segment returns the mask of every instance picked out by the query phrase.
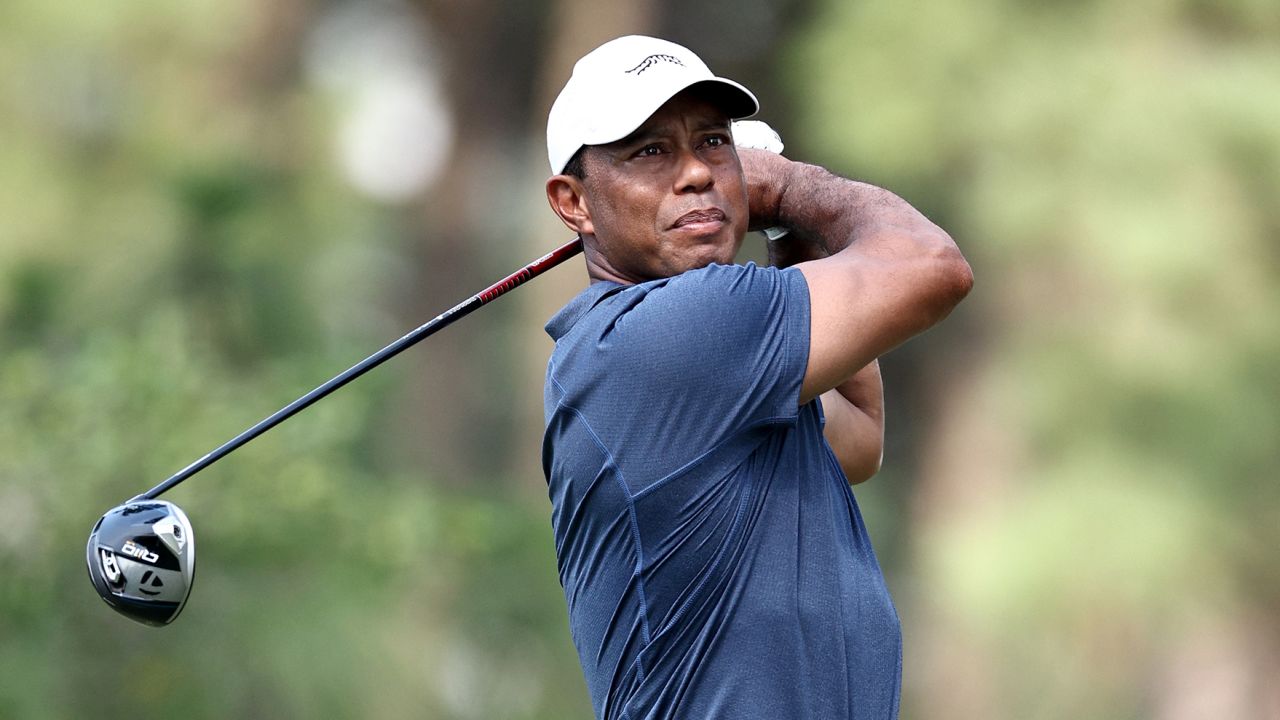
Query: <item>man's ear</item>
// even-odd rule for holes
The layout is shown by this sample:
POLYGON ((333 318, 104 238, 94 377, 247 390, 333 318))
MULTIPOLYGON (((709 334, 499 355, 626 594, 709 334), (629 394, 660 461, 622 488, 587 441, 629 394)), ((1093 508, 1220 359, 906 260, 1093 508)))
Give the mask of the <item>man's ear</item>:
POLYGON ((568 175, 561 174, 550 177, 546 183, 546 194, 551 208, 569 229, 579 235, 593 235, 594 231, 586 198, 585 188, 581 179, 568 175))

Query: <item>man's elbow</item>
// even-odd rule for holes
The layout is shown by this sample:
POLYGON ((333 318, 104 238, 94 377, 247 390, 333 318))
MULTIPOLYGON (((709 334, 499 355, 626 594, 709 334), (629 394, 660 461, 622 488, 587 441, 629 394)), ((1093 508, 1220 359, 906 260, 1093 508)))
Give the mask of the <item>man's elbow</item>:
POLYGON ((973 288, 974 278, 972 268, 959 249, 953 243, 948 264, 949 286, 951 287, 954 299, 954 304, 957 304, 965 298, 973 288))
POLYGON ((865 482, 878 473, 881 468, 883 457, 883 437, 881 437, 879 443, 874 446, 866 446, 850 457, 843 458, 840 465, 850 485, 855 485, 865 482))
POLYGON ((933 305, 937 314, 935 321, 940 320, 950 313, 972 290, 974 279, 972 269, 968 262, 950 237, 942 232, 942 239, 930 258, 934 277, 931 284, 934 289, 933 298, 933 305))
POLYGON ((878 473, 881 467, 881 459, 878 455, 876 458, 851 466, 846 466, 842 468, 850 485, 857 485, 865 482, 878 473))

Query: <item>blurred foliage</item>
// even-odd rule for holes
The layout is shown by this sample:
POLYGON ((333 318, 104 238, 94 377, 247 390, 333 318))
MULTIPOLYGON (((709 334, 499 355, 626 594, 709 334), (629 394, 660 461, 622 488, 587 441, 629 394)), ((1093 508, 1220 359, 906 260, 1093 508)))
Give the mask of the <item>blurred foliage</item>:
MULTIPOLYGON (((541 149, 529 45, 524 23, 549 25, 573 4, 529 4, 518 17, 428 2, 465 140, 451 177, 420 203, 389 207, 355 193, 334 158, 339 110, 353 99, 307 73, 304 48, 326 4, 130 0, 102 5, 10 0, 0 5, 0 585, 0 717, 587 717, 591 710, 565 622, 537 458, 510 456, 526 434, 510 417, 511 368, 543 365, 548 345, 528 347, 500 332, 459 327, 424 353, 425 380, 401 357, 172 492, 191 517, 201 546, 195 591, 180 621, 160 631, 129 624, 94 598, 83 568, 83 541, 99 512, 144 489, 389 340, 480 281, 529 258, 508 253, 508 235, 549 220, 535 186, 518 188, 541 149), (422 448, 453 444, 471 475, 454 478, 422 448), (491 185, 509 200, 494 213, 491 185)), ((890 427, 885 472, 858 490, 907 632, 904 718, 1280 717, 1273 679, 1280 670, 1280 491, 1273 480, 1280 465, 1280 255, 1280 8, 1263 0, 1143 0, 1137 3, 752 1, 731 24, 757 42, 706 42, 711 65, 785 101, 765 108, 793 155, 896 190, 954 234, 975 266, 977 290, 946 324, 884 359, 890 427)), ((703 49, 676 3, 654 4, 657 29, 703 49)), ((511 304, 494 306, 491 328, 542 323, 511 304)), ((736 6, 708 1, 696 27, 736 6)))

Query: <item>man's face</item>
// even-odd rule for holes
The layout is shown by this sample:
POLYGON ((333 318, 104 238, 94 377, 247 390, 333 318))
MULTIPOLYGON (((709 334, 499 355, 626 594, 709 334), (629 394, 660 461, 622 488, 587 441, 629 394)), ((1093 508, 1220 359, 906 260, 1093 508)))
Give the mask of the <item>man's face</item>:
POLYGON ((670 276, 714 263, 728 264, 734 260, 749 224, 746 181, 730 135, 729 119, 714 103, 688 90, 673 97, 627 138, 611 144, 588 147, 584 153, 585 196, 597 248, 612 274, 625 281, 638 282, 670 276))

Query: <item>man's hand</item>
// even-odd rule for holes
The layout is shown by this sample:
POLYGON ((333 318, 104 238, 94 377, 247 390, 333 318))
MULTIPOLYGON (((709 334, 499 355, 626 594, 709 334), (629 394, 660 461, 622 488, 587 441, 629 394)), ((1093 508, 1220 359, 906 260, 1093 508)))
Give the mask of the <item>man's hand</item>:
POLYGON ((794 163, 781 155, 767 150, 739 147, 737 151, 747 184, 751 230, 762 230, 769 227, 780 226, 778 212, 794 163))

